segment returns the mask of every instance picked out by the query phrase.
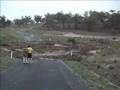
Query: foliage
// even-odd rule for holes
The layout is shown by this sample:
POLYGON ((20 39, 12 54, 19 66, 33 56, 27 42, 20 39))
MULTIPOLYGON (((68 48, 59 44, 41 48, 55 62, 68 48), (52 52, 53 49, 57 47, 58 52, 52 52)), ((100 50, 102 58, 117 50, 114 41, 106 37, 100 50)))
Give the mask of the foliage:
POLYGON ((73 38, 68 38, 67 42, 68 42, 72 44, 76 44, 76 40, 73 38))
POLYGON ((34 21, 37 23, 41 22, 42 18, 41 16, 37 15, 34 16, 34 21))
MULTIPOLYGON (((11 59, 10 56, 10 52, 5 52, 2 50, 0 50, 1 51, 0 58, 0 71, 2 71, 6 69, 7 69, 16 62, 19 60, 16 58, 11 59)), ((0 49, 1 49, 1 48, 0 47, 0 49)))
POLYGON ((26 25, 34 23, 33 22, 33 21, 30 16, 24 16, 26 17, 21 17, 21 19, 15 19, 14 22, 16 25, 26 25))
POLYGON ((89 68, 86 64, 86 66, 82 63, 86 60, 82 60, 82 62, 74 61, 75 60, 71 61, 69 61, 65 60, 67 61, 63 61, 70 66, 73 70, 75 72, 79 74, 77 75, 81 75, 79 76, 83 78, 87 81, 86 82, 88 85, 90 89, 91 90, 110 90, 108 89, 113 90, 118 90, 120 89, 112 84, 111 83, 111 82, 107 80, 107 79, 102 76, 101 76, 93 71, 89 69, 89 68))
POLYGON ((0 44, 9 43, 18 43, 22 41, 23 40, 19 37, 18 36, 16 33, 10 30, 6 29, 7 30, 2 30, 0 33, 0 44))
MULTIPOLYGON (((89 31, 102 32, 108 32, 113 33, 117 34, 115 33, 120 33, 120 11, 110 10, 109 12, 105 12, 101 11, 102 12, 92 11, 86 11, 83 16, 78 13, 74 14, 71 14, 71 12, 67 13, 63 13, 62 11, 58 12, 55 14, 53 14, 47 13, 43 19, 40 15, 36 15, 34 16, 34 20, 29 16, 25 16, 23 17, 22 15, 21 19, 15 19, 13 20, 14 24, 19 25, 17 26, 24 25, 33 24, 34 22, 39 23, 43 23, 43 26, 48 28, 49 29, 66 29, 83 30, 89 31)), ((4 16, 0 16, 0 27, 2 27, 9 26, 11 23, 11 21, 5 18, 7 17, 4 16)))
POLYGON ((0 16, 0 27, 6 27, 11 25, 11 21, 5 18, 7 17, 3 16, 0 16))
POLYGON ((69 13, 65 14, 63 12, 59 12, 55 14, 49 14, 49 12, 46 16, 45 14, 46 22, 46 26, 48 26, 48 28, 67 29, 75 29, 75 30, 77 29, 90 31, 109 32, 116 33, 120 33, 120 11, 116 11, 115 13, 115 11, 111 13, 111 10, 110 12, 106 12, 88 11, 90 12, 86 12, 85 11, 84 16, 82 16, 78 14, 72 15, 74 14, 69 13))

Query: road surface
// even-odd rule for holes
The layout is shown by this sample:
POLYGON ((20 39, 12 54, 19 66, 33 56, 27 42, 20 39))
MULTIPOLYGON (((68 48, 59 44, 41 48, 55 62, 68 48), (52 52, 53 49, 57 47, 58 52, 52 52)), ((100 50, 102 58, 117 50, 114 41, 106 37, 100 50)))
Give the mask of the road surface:
POLYGON ((3 72, 0 73, 0 90, 88 90, 88 88, 84 80, 80 77, 79 77, 72 72, 70 68, 65 65, 62 61, 58 60, 59 61, 42 60, 36 59, 38 60, 35 60, 31 63, 27 64, 23 64, 21 61, 16 63, 14 66, 10 67, 7 71, 3 72))

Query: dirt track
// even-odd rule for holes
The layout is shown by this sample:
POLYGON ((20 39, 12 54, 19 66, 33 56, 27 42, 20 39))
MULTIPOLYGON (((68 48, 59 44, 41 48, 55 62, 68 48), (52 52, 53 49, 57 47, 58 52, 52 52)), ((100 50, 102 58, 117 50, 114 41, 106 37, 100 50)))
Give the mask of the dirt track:
MULTIPOLYGON (((96 39, 103 39, 114 40, 112 38, 116 37, 114 36, 106 36, 94 35, 86 35, 80 34, 70 33, 66 33, 62 35, 58 35, 60 36, 69 37, 79 37, 83 38, 96 39)), ((116 39, 116 41, 120 41, 120 36, 117 36, 116 39)))

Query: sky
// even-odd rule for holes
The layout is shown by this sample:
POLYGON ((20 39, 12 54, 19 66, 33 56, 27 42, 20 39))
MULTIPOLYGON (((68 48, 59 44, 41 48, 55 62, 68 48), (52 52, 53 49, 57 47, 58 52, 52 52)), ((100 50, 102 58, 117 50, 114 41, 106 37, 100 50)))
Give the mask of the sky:
POLYGON ((46 0, 42 1, 34 0, 36 1, 30 0, 31 1, 27 0, 26 1, 24 0, 20 0, 22 1, 18 0, 19 1, 12 0, 11 1, 5 0, 0 0, 0 15, 3 16, 3 15, 7 17, 8 19, 12 20, 16 18, 21 18, 21 16, 29 16, 33 17, 35 15, 40 15, 44 17, 45 14, 49 13, 53 14, 51 13, 56 13, 60 11, 63 11, 63 13, 67 13, 71 12, 73 14, 77 13, 81 15, 86 11, 91 11, 89 10, 95 11, 93 10, 97 11, 101 11, 120 10, 120 0, 96 0, 98 1, 94 0, 79 0, 81 1, 77 0, 76 1, 70 0, 63 0, 65 1, 61 0, 62 1, 58 0, 59 1, 52 0, 54 1, 50 0, 46 0))

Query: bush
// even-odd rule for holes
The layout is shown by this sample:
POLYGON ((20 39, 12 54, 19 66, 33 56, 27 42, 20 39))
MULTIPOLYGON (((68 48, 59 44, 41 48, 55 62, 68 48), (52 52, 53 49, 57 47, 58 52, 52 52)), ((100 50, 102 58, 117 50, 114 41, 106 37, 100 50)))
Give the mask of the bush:
POLYGON ((76 44, 76 40, 73 38, 68 38, 67 42, 72 44, 76 44))

